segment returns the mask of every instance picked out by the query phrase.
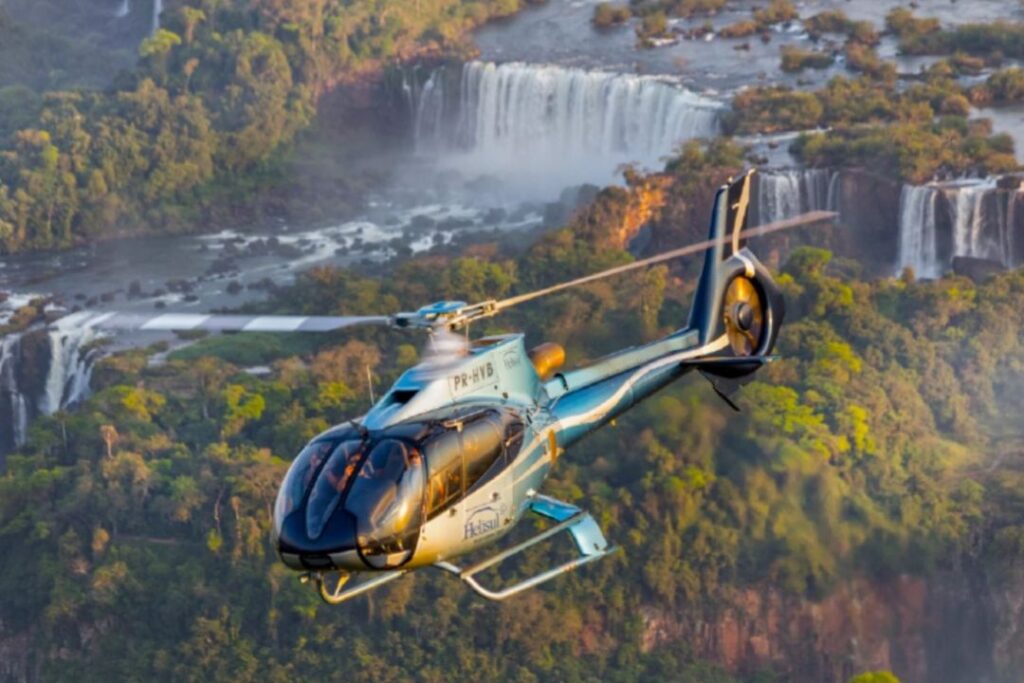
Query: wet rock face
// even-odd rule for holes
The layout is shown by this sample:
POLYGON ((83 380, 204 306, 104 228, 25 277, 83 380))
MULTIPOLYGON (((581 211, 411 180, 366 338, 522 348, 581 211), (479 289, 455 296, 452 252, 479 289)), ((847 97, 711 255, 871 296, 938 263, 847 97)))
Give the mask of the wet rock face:
POLYGON ((890 269, 899 249, 899 225, 901 186, 899 182, 865 170, 844 170, 839 177, 838 204, 843 230, 833 231, 837 252, 881 268, 890 269))
POLYGON ((905 683, 1019 683, 1015 676, 1024 670, 1024 569, 996 576, 980 568, 966 568, 956 572, 942 572, 927 578, 905 576, 885 581, 854 580, 839 586, 819 602, 785 594, 771 587, 740 589, 717 605, 702 612, 685 607, 677 611, 656 604, 641 609, 644 626, 641 643, 644 652, 685 643, 699 659, 715 662, 740 677, 770 670, 790 681, 844 681, 865 670, 892 670, 905 683))

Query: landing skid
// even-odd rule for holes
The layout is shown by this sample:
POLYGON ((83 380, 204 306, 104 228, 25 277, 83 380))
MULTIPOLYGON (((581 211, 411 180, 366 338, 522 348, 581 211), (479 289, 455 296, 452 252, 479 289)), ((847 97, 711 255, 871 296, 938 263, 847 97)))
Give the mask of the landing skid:
POLYGON ((303 575, 301 579, 304 583, 310 580, 314 581, 321 597, 324 602, 331 605, 337 605, 383 585, 406 574, 409 570, 397 570, 377 574, 372 578, 361 582, 353 586, 347 587, 352 574, 348 573, 339 573, 333 587, 328 585, 326 573, 320 572, 303 575))
MULTIPOLYGON (((520 543, 489 558, 464 569, 448 562, 437 562, 433 566, 456 575, 478 594, 490 600, 501 601, 603 557, 618 549, 609 546, 600 529, 590 514, 570 504, 540 494, 530 493, 528 507, 531 512, 555 521, 555 525, 520 543), (500 590, 488 589, 475 579, 476 575, 564 531, 570 532, 580 556, 558 566, 500 590)), ((329 582, 327 572, 311 572, 300 577, 303 582, 314 581, 322 599, 328 604, 337 605, 406 575, 411 570, 396 570, 376 574, 371 578, 350 586, 351 573, 339 573, 336 580, 329 582)))
POLYGON ((487 599, 500 601, 543 583, 614 552, 617 548, 609 546, 600 529, 590 514, 574 506, 533 492, 530 496, 529 510, 559 523, 527 540, 465 569, 448 562, 437 562, 434 566, 456 575, 474 591, 487 599), (574 559, 501 590, 489 590, 476 580, 475 575, 497 565, 513 556, 566 530, 572 535, 580 555, 574 559))

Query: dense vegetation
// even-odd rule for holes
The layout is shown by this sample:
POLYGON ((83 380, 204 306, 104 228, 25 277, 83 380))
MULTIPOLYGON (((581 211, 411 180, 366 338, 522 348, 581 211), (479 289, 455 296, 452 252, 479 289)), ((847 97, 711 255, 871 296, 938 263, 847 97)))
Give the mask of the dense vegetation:
POLYGON ((959 25, 944 30, 936 19, 920 19, 914 16, 911 11, 904 8, 896 8, 889 13, 886 20, 887 28, 899 37, 901 51, 908 54, 949 54, 960 52, 983 56, 996 63, 1005 58, 1021 58, 1024 54, 1024 24, 1002 21, 989 24, 975 23, 959 25))
POLYGON ((492 17, 516 11, 520 0, 381 0, 371 3, 339 3, 322 0, 261 0, 257 2, 194 0, 177 4, 164 15, 164 27, 140 45, 140 67, 124 75, 114 90, 30 93, 21 86, 0 87, 0 252, 63 247, 120 232, 192 230, 213 207, 229 207, 272 178, 281 152, 312 119, 318 97, 339 82, 351 81, 379 69, 385 62, 423 51, 456 49, 467 29, 492 17))
MULTIPOLYGON (((1005 452, 997 436, 1019 435, 1017 408, 1024 400, 1024 273, 1009 273, 980 286, 963 279, 860 281, 857 266, 805 247, 792 253, 779 275, 791 315, 778 349, 784 357, 742 393, 743 414, 728 411, 698 379, 686 382, 643 405, 560 460, 548 491, 588 507, 624 552, 501 606, 484 606, 449 577, 419 573, 348 607, 328 609, 276 562, 269 537, 270 507, 288 459, 309 438, 327 425, 365 410, 365 364, 385 383, 417 356, 411 338, 365 333, 299 347, 300 342, 236 337, 210 339, 162 367, 146 367, 144 351, 114 356, 96 373, 97 393, 78 411, 41 420, 0 481, 0 620, 7 632, 28 633, 30 666, 48 680, 427 680, 731 680, 725 673, 694 660, 683 643, 644 649, 643 607, 654 604, 683 618, 710 614, 738 588, 767 582, 790 594, 817 598, 847 578, 927 574, 950 563, 969 545, 995 567, 1024 557, 1024 473, 1009 466, 992 475, 985 459, 1005 452), (273 374, 258 378, 239 369, 252 362, 272 362, 273 374)), ((626 260, 617 227, 627 208, 625 190, 609 189, 564 229, 544 237, 519 256, 477 247, 474 258, 420 258, 381 278, 322 268, 277 295, 272 307, 322 313, 388 312, 436 298, 497 296, 626 260)), ((657 269, 520 309, 480 330, 526 329, 530 341, 561 340, 575 362, 675 328, 684 318, 692 278, 657 269)), ((673 197, 654 227, 663 231, 691 212, 704 212, 708 186, 737 168, 737 149, 720 142, 706 152, 692 144, 667 170, 673 197)), ((757 681, 790 680, 785 672, 765 672, 757 681)), ((544 556, 518 567, 524 572, 544 567, 544 556)), ((877 673, 857 681, 893 680, 877 673)))
MULTIPOLYGON (((968 119, 972 110, 969 96, 982 101, 986 94, 966 90, 956 83, 955 62, 941 62, 932 67, 922 80, 907 87, 899 87, 886 68, 864 68, 869 74, 853 78, 838 76, 818 91, 802 91, 783 86, 764 86, 740 91, 733 100, 736 129, 742 133, 766 133, 824 128, 828 131, 804 135, 793 147, 799 158, 812 165, 868 165, 896 177, 920 183, 942 174, 1001 173, 1018 169, 1011 136, 993 133, 989 121, 968 119)), ((985 90, 995 93, 1012 93, 1013 73, 993 75, 985 90)))

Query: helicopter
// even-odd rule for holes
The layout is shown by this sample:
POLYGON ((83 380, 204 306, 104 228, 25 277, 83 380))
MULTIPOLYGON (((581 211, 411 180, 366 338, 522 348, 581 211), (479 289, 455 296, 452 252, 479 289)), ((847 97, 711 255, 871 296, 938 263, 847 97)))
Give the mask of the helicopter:
POLYGON ((789 228, 831 221, 836 213, 816 211, 748 230, 747 224, 753 169, 716 191, 708 240, 530 293, 477 303, 441 301, 410 312, 377 316, 258 316, 163 313, 155 315, 85 312, 72 314, 76 324, 103 330, 326 332, 363 324, 426 330, 431 338, 422 362, 406 371, 365 415, 335 426, 312 439, 294 459, 280 487, 273 511, 274 536, 280 561, 317 589, 325 603, 337 605, 428 566, 452 574, 485 599, 501 601, 615 552, 590 512, 539 492, 546 478, 564 450, 694 369, 709 380, 715 392, 737 411, 732 395, 769 361, 785 316, 784 299, 769 273, 745 244, 745 239, 789 228), (658 340, 619 351, 577 369, 564 370, 565 349, 551 342, 527 350, 523 334, 506 334, 470 340, 459 333, 473 323, 539 297, 702 251, 705 257, 686 326, 658 340), (576 548, 571 559, 506 587, 487 587, 480 574, 565 531, 576 548), (463 556, 496 546, 528 513, 550 520, 548 528, 470 565, 456 564, 463 556))

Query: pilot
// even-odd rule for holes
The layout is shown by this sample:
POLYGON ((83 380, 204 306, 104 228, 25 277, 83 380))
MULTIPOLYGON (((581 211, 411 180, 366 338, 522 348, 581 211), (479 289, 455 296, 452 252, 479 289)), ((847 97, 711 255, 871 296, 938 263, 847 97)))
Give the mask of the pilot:
POLYGON ((358 465, 362 450, 362 442, 346 442, 341 445, 337 454, 339 460, 337 464, 329 469, 326 473, 327 480, 338 493, 342 492, 358 465))
POLYGON ((326 460, 334 446, 333 442, 326 441, 315 444, 316 448, 310 457, 309 466, 304 475, 302 491, 306 491, 313 478, 317 473, 322 463, 326 460))

